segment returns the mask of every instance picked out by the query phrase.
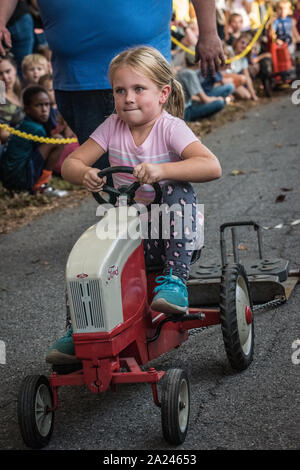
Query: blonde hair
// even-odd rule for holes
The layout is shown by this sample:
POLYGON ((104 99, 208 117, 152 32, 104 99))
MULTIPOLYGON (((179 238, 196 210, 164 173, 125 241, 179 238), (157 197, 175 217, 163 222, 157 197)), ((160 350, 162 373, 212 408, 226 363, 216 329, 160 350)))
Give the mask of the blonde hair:
POLYGON ((45 69, 45 73, 48 73, 49 69, 48 61, 47 60, 42 54, 34 53, 35 54, 30 54, 24 57, 24 58, 21 65, 22 67, 22 73, 26 72, 29 67, 36 64, 43 66, 45 69))
POLYGON ((166 85, 170 85, 171 89, 170 94, 166 102, 163 106, 165 110, 174 116, 182 118, 184 114, 184 96, 182 86, 175 78, 170 65, 160 52, 154 48, 147 46, 142 46, 140 47, 132 48, 125 51, 116 56, 111 62, 109 68, 109 77, 111 85, 113 85, 113 78, 117 69, 122 66, 127 66, 138 71, 155 83, 160 90, 166 85))
POLYGON ((289 7, 289 11, 288 15, 292 15, 293 11, 292 9, 292 5, 290 0, 279 0, 276 4, 276 10, 279 7, 285 5, 283 6, 287 6, 289 7))

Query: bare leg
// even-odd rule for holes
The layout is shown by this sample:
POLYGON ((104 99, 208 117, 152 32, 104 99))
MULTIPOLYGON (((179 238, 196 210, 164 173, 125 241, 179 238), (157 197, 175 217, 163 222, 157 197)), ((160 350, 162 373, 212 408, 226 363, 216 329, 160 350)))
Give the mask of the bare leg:
POLYGON ((235 96, 237 96, 237 98, 247 100, 251 99, 251 95, 247 88, 243 86, 238 86, 240 87, 237 87, 234 93, 235 96))

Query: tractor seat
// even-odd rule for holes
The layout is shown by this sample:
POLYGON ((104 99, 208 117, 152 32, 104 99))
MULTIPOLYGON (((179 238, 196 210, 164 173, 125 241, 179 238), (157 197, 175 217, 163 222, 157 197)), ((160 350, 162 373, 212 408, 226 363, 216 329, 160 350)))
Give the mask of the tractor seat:
MULTIPOLYGON (((154 265, 146 266, 146 271, 147 273, 160 272, 163 270, 164 266, 163 264, 157 264, 159 265, 154 265)), ((201 252, 201 248, 197 250, 194 250, 192 256, 191 261, 191 265, 198 261, 200 258, 201 252)))

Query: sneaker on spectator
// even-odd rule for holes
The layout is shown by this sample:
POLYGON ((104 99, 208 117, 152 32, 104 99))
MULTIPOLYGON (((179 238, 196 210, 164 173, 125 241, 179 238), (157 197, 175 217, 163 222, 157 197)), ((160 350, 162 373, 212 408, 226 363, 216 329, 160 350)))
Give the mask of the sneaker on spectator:
POLYGON ((156 311, 163 313, 166 315, 180 315, 184 314, 188 312, 188 295, 186 286, 182 280, 179 277, 172 275, 172 268, 169 275, 165 276, 158 276, 155 281, 159 284, 154 290, 156 294, 151 304, 151 308, 156 311))
POLYGON ((73 339, 72 337, 73 331, 72 327, 70 327, 65 335, 59 339, 51 346, 47 352, 46 357, 46 362, 53 364, 72 364, 80 362, 75 355, 75 351, 73 339))
POLYGON ((69 192, 65 190, 55 189, 52 187, 48 185, 43 185, 40 190, 39 192, 42 194, 52 197, 65 197, 68 193, 69 192))

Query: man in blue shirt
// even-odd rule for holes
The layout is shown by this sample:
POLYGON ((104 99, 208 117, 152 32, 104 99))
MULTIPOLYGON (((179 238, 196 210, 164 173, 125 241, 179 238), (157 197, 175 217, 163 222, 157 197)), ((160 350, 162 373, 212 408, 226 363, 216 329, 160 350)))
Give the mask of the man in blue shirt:
MULTIPOLYGON (((170 24, 172 9, 172 0, 147 0, 134 2, 127 0, 88 0, 63 0, 37 0, 48 43, 52 53, 52 59, 56 99, 59 110, 77 136, 80 144, 84 142, 95 128, 113 111, 113 101, 107 74, 109 63, 114 56, 126 48, 144 44, 155 47, 170 61, 171 47, 170 24)), ((201 67, 204 74, 207 68, 213 71, 224 61, 222 46, 216 32, 215 0, 193 0, 199 26, 200 36, 196 49, 196 58, 201 59, 201 67)), ((0 10, 0 54, 4 52, 1 43, 10 45, 9 35, 5 26, 18 0, 2 0, 0 10)))

